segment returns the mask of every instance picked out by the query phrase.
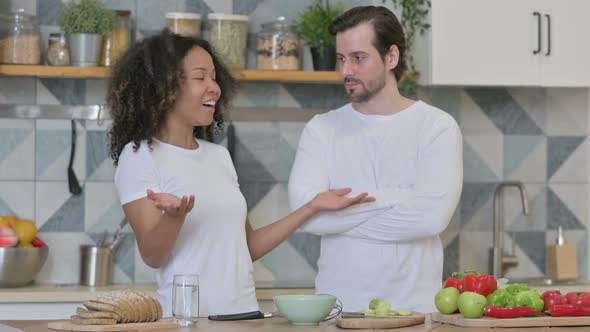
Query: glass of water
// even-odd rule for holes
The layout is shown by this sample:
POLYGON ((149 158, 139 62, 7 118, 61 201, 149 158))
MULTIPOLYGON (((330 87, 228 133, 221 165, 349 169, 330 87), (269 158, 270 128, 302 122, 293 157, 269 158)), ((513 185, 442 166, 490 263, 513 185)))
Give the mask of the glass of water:
POLYGON ((172 310, 173 317, 181 326, 192 326, 196 324, 199 314, 199 282, 198 280, 199 276, 195 274, 186 274, 184 275, 174 275, 173 281, 172 310))

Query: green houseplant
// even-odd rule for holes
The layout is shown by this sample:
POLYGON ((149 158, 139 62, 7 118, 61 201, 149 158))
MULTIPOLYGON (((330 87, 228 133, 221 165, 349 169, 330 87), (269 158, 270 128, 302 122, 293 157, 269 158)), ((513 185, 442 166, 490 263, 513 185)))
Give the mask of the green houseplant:
POLYGON ((406 60, 407 70, 404 75, 400 78, 399 85, 400 92, 404 95, 410 97, 415 98, 418 91, 418 81, 420 74, 415 66, 413 52, 414 41, 417 33, 421 34, 430 28, 427 18, 431 5, 431 0, 391 0, 393 5, 394 9, 400 9, 401 13, 400 22, 403 28, 406 39, 406 60))
POLYGON ((59 23, 64 31, 68 36, 70 47, 72 65, 85 67, 98 65, 103 34, 112 30, 114 22, 114 11, 107 9, 101 1, 97 0, 81 0, 78 2, 71 1, 66 4, 59 18, 59 23))
POLYGON ((343 5, 332 5, 326 0, 324 4, 321 0, 308 7, 303 11, 299 13, 299 16, 295 23, 298 34, 310 48, 312 54, 312 58, 315 70, 335 70, 335 37, 330 34, 328 27, 339 15, 343 13, 344 9, 343 5))

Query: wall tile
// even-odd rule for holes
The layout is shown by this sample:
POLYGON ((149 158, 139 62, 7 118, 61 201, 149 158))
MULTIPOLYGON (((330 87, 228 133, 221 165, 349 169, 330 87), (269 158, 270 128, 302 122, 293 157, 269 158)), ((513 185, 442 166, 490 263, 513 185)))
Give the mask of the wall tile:
POLYGON ((343 86, 338 84, 328 85, 314 85, 295 83, 290 84, 283 84, 284 88, 294 97, 303 108, 312 108, 335 109, 339 108, 348 103, 349 101, 345 93, 343 86), (322 98, 317 98, 319 90, 321 92, 322 98))
POLYGON ((85 101, 84 99, 86 86, 83 80, 75 79, 47 78, 41 78, 40 81, 50 93, 64 105, 84 105, 85 101))
POLYGON ((85 191, 84 187, 81 195, 73 195, 68 191, 68 181, 56 181, 52 182, 36 182, 35 204, 37 224, 42 232, 84 232, 84 201, 85 191))
POLYGON ((484 136, 466 135, 462 137, 464 141, 463 147, 464 159, 464 181, 469 182, 496 182, 503 178, 503 154, 502 156, 503 147, 502 136, 484 136))
MULTIPOLYGON (((59 15, 63 12, 64 2, 60 0, 37 0, 37 18, 40 25, 57 25, 58 21, 59 15)), ((22 0, 18 0, 19 2, 22 0)))
POLYGON ((547 112, 547 134, 554 136, 585 136, 588 134, 589 98, 590 90, 581 88, 550 88, 546 90, 546 98, 545 100, 547 112))
POLYGON ((517 179, 521 181, 534 181, 543 182, 546 178, 546 165, 545 161, 547 157, 546 140, 545 136, 537 135, 532 136, 520 135, 504 135, 504 177, 507 179, 517 179))
POLYGON ((33 180, 35 163, 34 155, 35 151, 35 141, 34 122, 30 120, 8 119, 3 119, 0 125, 0 180, 33 180))
POLYGON ((14 215, 19 218, 28 219, 33 219, 38 227, 39 225, 34 208, 34 204, 31 203, 35 201, 35 183, 31 181, 0 181, 0 215, 14 215))
POLYGON ((85 209, 84 230, 87 232, 101 234, 104 230, 108 231, 110 235, 113 235, 119 224, 125 217, 119 199, 116 188, 113 182, 87 182, 85 185, 85 204, 84 211, 85 209))
MULTIPOLYGON (((72 124, 70 120, 44 120, 40 119, 36 121, 36 142, 37 148, 35 152, 35 172, 37 180, 52 180, 65 181, 69 178, 67 170, 69 163, 72 139, 72 124)), ((76 137, 74 158, 73 165, 74 173, 79 181, 84 181, 86 177, 86 132, 83 121, 76 120, 75 124, 76 128, 76 137)))
POLYGON ((166 26, 165 17, 166 12, 184 12, 186 8, 185 4, 185 0, 169 0, 165 1, 155 0, 140 0, 137 9, 137 26, 138 30, 158 31, 163 29, 166 26))
POLYGON ((587 228, 588 222, 587 216, 588 186, 585 184, 550 184, 548 189, 547 198, 548 229, 556 229, 561 225, 565 229, 583 229, 587 228))
POLYGON ((34 105, 36 100, 35 93, 35 79, 30 78, 4 77, 0 77, 0 104, 11 104, 34 105))
POLYGON ((44 232, 39 234, 40 238, 47 244, 49 248, 48 257, 43 267, 35 280, 38 284, 78 284, 80 280, 80 245, 91 244, 94 242, 83 233, 44 232))
MULTIPOLYGON (((563 163, 572 155, 585 139, 585 136, 563 136, 559 137, 551 136, 547 138, 547 177, 550 178, 558 171, 563 163)), ((587 153, 584 149, 579 153, 587 153)), ((582 167, 586 165, 580 165, 577 167, 582 167)))
POLYGON ((474 101, 504 134, 527 135, 538 135, 543 133, 539 127, 523 109, 505 89, 497 88, 466 88, 465 90, 474 101))

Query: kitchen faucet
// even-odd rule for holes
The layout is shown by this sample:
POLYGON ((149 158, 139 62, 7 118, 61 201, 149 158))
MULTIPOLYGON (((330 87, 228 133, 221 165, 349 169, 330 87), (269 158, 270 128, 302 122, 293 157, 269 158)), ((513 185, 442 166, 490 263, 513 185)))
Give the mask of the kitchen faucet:
MULTIPOLYGON (((493 246, 490 253, 491 259, 491 266, 492 274, 497 278, 503 277, 504 269, 511 267, 517 266, 518 262, 514 252, 510 255, 504 253, 503 242, 504 223, 499 216, 499 197, 503 189, 507 187, 516 187, 520 192, 523 214, 528 215, 529 213, 526 190, 523 183, 519 181, 508 181, 499 183, 496 187, 493 199, 493 222, 494 226, 493 241, 493 246)), ((513 237, 513 245, 515 240, 513 237)))

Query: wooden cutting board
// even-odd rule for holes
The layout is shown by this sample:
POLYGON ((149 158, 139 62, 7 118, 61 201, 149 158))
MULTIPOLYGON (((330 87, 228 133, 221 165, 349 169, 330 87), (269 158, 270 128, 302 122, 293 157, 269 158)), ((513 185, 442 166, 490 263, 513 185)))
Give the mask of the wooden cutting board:
POLYGON ((425 322, 425 315, 421 314, 417 314, 409 316, 374 317, 349 318, 340 316, 336 319, 336 325, 341 328, 346 329, 386 329, 397 328, 421 324, 425 322))
POLYGON ((590 326, 590 316, 584 317, 553 317, 549 316, 529 317, 504 319, 500 319, 484 317, 475 319, 464 318, 461 314, 445 315, 437 312, 431 314, 432 321, 465 327, 538 327, 561 326, 590 326))
POLYGON ((48 323, 48 328, 53 330, 74 331, 120 331, 143 330, 155 330, 166 329, 181 328, 180 324, 173 321, 162 321, 142 323, 127 323, 107 325, 90 325, 74 324, 67 320, 62 321, 57 321, 48 323))

